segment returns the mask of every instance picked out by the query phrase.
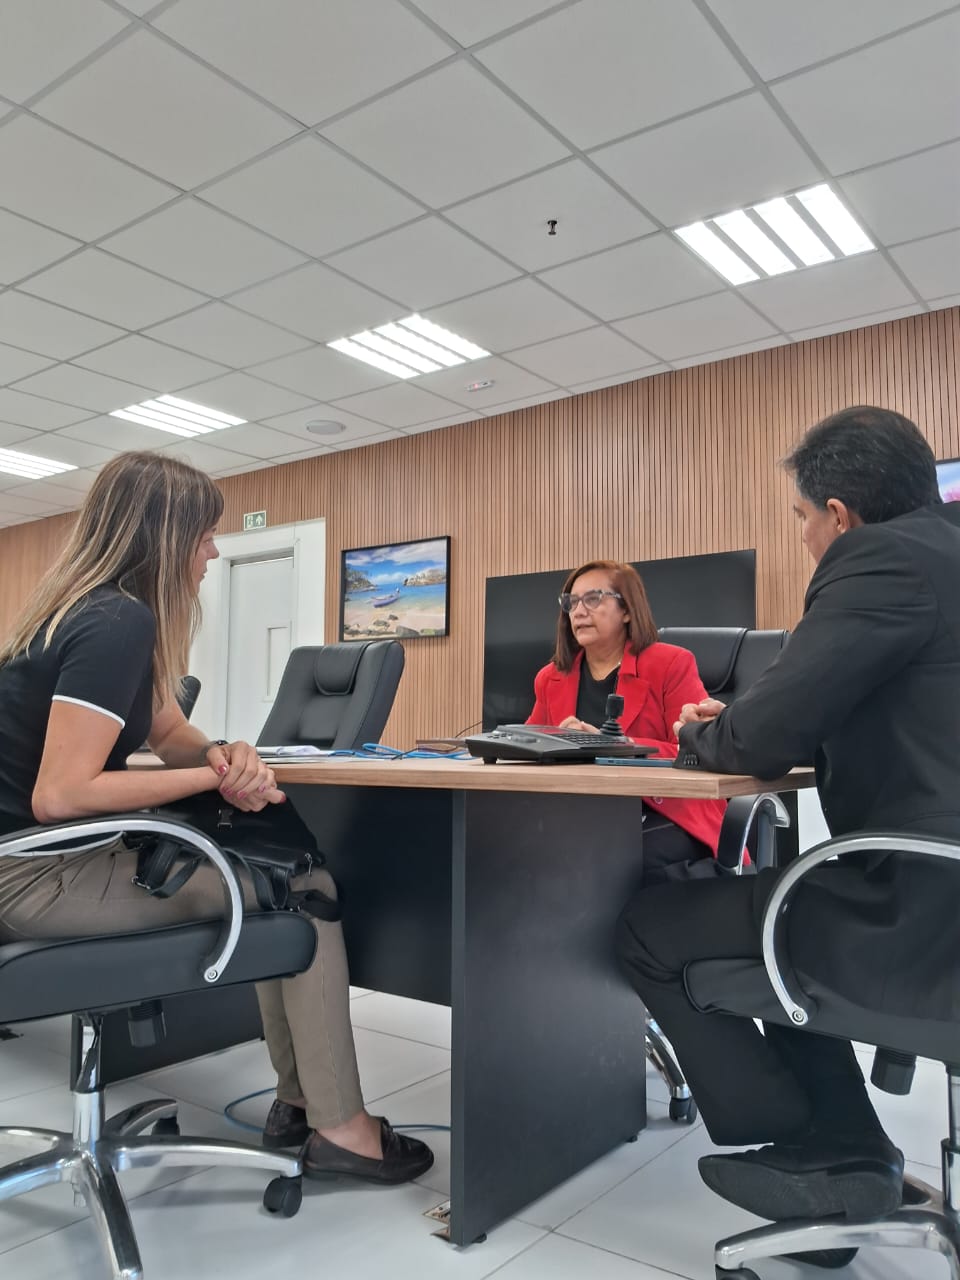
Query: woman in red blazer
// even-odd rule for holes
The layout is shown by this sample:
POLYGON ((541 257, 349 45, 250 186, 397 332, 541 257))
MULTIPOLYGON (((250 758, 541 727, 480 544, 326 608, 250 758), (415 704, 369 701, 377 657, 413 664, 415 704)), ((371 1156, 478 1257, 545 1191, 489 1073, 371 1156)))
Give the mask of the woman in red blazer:
MULTIPOLYGON (((561 592, 556 649, 553 659, 535 678, 535 705, 527 722, 597 733, 604 719, 606 696, 614 692, 624 698, 622 731, 638 743, 656 747, 661 757, 677 757, 678 743, 672 728, 684 703, 698 703, 707 696, 690 651, 660 642, 641 578, 629 564, 600 560, 585 564, 570 574, 561 592)), ((644 882, 715 875, 715 858, 725 806, 724 801, 652 798, 643 802, 644 882)))

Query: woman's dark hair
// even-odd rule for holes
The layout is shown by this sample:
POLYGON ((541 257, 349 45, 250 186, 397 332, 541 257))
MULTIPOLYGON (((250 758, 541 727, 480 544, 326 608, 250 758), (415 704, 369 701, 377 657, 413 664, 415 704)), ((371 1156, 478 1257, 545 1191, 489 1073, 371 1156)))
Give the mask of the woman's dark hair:
POLYGON ((840 500, 866 524, 879 523, 940 501, 934 454, 915 423, 895 411, 869 406, 854 406, 829 416, 810 428, 782 464, 794 479, 800 495, 822 510, 830 498, 840 500))
MULTIPOLYGON (((658 641, 658 633, 641 577, 631 565, 610 560, 594 560, 571 571, 562 587, 562 593, 570 592, 575 581, 582 575, 591 571, 601 571, 609 576, 612 588, 621 596, 622 606, 628 614, 626 648, 636 655, 658 641)), ((574 637, 569 614, 561 611, 558 620, 556 648, 553 661, 558 670, 565 673, 570 671, 581 647, 574 637)))

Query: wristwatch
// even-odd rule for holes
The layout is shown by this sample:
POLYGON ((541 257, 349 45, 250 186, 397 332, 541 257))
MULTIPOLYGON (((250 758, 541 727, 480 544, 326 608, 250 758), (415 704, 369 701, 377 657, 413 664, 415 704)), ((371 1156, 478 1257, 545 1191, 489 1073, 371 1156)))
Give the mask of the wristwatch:
POLYGON ((202 750, 202 759, 206 762, 206 757, 210 749, 215 746, 221 746, 221 747, 229 745, 228 740, 222 739, 209 741, 202 750))

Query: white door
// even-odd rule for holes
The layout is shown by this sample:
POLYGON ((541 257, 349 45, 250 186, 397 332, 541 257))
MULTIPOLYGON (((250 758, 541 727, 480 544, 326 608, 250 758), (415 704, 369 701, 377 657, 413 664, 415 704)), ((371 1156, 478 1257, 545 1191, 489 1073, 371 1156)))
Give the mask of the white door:
POLYGON ((227 668, 226 736, 229 741, 243 740, 255 742, 271 709, 290 652, 293 608, 293 553, 274 558, 254 561, 234 561, 230 566, 229 601, 229 630, 227 668))

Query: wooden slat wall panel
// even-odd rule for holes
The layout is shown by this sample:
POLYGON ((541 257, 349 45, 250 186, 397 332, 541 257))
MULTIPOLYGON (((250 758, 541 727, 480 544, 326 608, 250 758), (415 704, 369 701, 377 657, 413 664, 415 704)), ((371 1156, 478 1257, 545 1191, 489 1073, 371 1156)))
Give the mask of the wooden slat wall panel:
MULTIPOLYGON (((488 576, 563 568, 598 555, 630 560, 757 547, 759 626, 793 626, 810 572, 790 508, 791 484, 776 464, 804 429, 823 415, 849 404, 874 403, 898 409, 919 423, 938 456, 960 456, 957 386, 960 309, 955 308, 687 369, 439 431, 226 478, 224 532, 239 530, 242 512, 266 508, 271 526, 323 516, 327 523, 326 607, 328 640, 336 637, 341 548, 452 534, 451 636, 409 642, 406 672, 384 740, 408 747, 417 736, 450 735, 480 718, 484 581, 488 576)), ((0 530, 0 624, 5 626, 62 540, 69 516, 0 530)))

